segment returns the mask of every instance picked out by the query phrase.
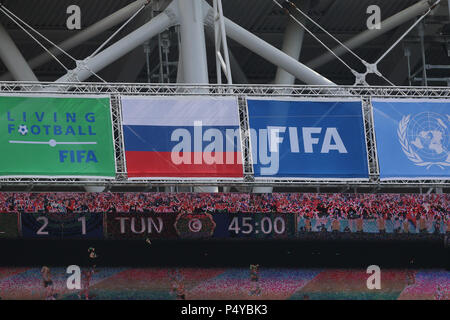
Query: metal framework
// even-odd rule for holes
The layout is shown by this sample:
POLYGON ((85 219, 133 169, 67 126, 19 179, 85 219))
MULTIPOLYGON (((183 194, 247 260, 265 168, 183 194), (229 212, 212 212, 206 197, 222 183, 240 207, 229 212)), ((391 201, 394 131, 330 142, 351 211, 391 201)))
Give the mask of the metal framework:
POLYGON ((215 40, 216 62, 217 83, 222 85, 222 69, 227 79, 227 84, 232 85, 232 79, 229 54, 223 13, 222 4, 222 0, 213 0, 214 20, 214 36, 215 40), (221 49, 223 53, 222 57, 221 49))
MULTIPOLYGON (((83 81, 137 47, 145 43, 154 36, 159 35, 167 29, 173 26, 180 26, 181 34, 180 61, 185 60, 184 64, 180 63, 183 73, 184 82, 204 84, 208 83, 208 75, 203 25, 214 29, 216 52, 217 74, 219 85, 221 81, 221 69, 224 69, 229 84, 231 84, 231 70, 226 38, 229 37, 277 66, 282 74, 288 73, 309 85, 331 85, 335 84, 306 65, 299 62, 297 57, 290 56, 288 50, 297 55, 299 49, 292 46, 298 42, 288 36, 295 36, 296 32, 290 32, 288 27, 286 35, 286 47, 281 51, 223 16, 221 0, 213 0, 213 8, 205 0, 161 1, 166 7, 161 13, 139 28, 102 51, 104 44, 92 55, 81 61, 77 61, 77 67, 60 78, 56 82, 66 82, 83 81), (224 58, 220 51, 222 45, 224 58)), ((335 52, 327 54, 318 58, 308 65, 315 67, 338 56, 349 48, 353 48, 388 31, 420 14, 428 14, 443 0, 422 0, 414 5, 400 12, 381 23, 382 29, 369 30, 337 48, 335 52)), ((125 20, 131 15, 131 19, 150 3, 150 0, 138 0, 129 5, 61 44, 62 48, 56 45, 48 53, 53 54, 73 47, 80 43, 83 39, 87 39, 125 20)), ((363 61, 367 68, 367 72, 379 74, 376 68, 376 63, 372 65, 363 61)), ((46 54, 30 62, 30 65, 36 63, 42 63, 50 56, 46 54)), ((17 80, 28 81, 30 77, 25 77, 25 71, 18 72, 17 80)), ((14 21, 20 19, 2 5, 1 11, 9 16, 7 12, 15 17, 14 21)), ((358 78, 362 74, 355 74, 358 83, 358 78)), ((277 5, 283 7, 280 3, 274 0, 277 5)), ((161 3, 155 0, 156 5, 161 3)), ((301 3, 307 5, 307 1, 301 3)))
POLYGON ((262 186, 284 187, 307 186, 332 186, 385 188, 400 187, 413 187, 436 188, 450 187, 450 180, 437 181, 433 180, 421 181, 380 181, 371 104, 370 98, 420 98, 435 99, 450 98, 450 89, 445 88, 403 87, 356 87, 314 86, 268 86, 184 85, 120 84, 90 83, 34 83, 0 82, 0 94, 40 94, 44 95, 54 93, 70 95, 97 94, 109 94, 111 98, 116 163, 117 171, 115 180, 82 179, 8 178, 0 179, 0 186, 50 186, 103 186, 107 188, 114 186, 219 186, 253 187, 262 186), (131 95, 166 96, 195 95, 222 96, 236 96, 238 100, 240 117, 244 173, 244 180, 200 180, 190 179, 150 180, 128 181, 127 177, 123 141, 121 105, 120 98, 122 94, 131 95), (370 177, 369 181, 321 180, 305 180, 267 179, 254 181, 248 120, 247 97, 262 96, 279 97, 297 97, 310 98, 319 97, 350 98, 361 97, 363 102, 365 132, 366 136, 370 177))

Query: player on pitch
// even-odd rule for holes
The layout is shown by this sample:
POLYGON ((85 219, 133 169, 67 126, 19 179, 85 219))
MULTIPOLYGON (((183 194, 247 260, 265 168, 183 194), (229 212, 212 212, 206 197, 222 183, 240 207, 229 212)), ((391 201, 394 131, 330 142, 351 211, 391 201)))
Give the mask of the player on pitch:
POLYGON ((50 268, 46 266, 43 266, 40 272, 42 272, 41 273, 43 280, 43 284, 45 291, 45 300, 54 300, 55 298, 53 295, 53 282, 51 278, 51 275, 50 268))
POLYGON ((261 293, 261 289, 259 285, 259 265, 250 265, 250 278, 252 285, 252 287, 249 294, 252 295, 260 295, 261 293))
POLYGON ((83 274, 82 280, 83 278, 82 288, 83 288, 78 296, 79 296, 79 299, 82 299, 83 294, 84 295, 86 300, 89 300, 89 293, 90 283, 92 276, 95 272, 95 265, 93 269, 83 271, 82 276, 83 274))

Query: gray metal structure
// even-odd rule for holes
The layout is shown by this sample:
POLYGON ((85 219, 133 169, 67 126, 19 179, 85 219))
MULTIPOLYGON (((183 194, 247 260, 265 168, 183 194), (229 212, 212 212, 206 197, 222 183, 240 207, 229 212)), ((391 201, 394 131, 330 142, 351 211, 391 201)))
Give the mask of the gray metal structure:
MULTIPOLYGON (((148 0, 120 0, 116 1, 98 0, 94 2, 87 0, 2 0, 5 6, 30 25, 81 61, 94 52, 115 30, 115 26, 120 25, 146 4, 148 0), (82 29, 71 31, 65 25, 67 17, 66 8, 72 4, 80 5, 82 12, 82 29)), ((408 27, 429 7, 433 5, 434 0, 320 0, 311 2, 309 10, 303 9, 309 16, 331 34, 346 44, 351 39, 365 37, 354 51, 367 62, 376 61, 402 33, 408 27), (367 15, 366 10, 368 5, 380 5, 383 20, 390 26, 369 34, 366 25, 367 15)), ((223 13, 229 19, 277 48, 283 48, 283 40, 289 33, 287 26, 294 26, 292 19, 271 0, 225 0, 223 4, 223 13)), ((0 11, 0 21, 37 76, 40 81, 53 81, 64 75, 65 71, 58 63, 48 63, 53 59, 13 22, 0 11)), ((425 47, 427 62, 431 65, 449 65, 448 47, 450 43, 448 2, 443 0, 425 19, 425 47)), ((235 83, 272 84, 278 71, 268 60, 259 57, 234 41, 229 41, 230 61, 233 66, 231 72, 241 75, 234 79, 235 83)), ((407 59, 404 55, 404 48, 410 49, 411 74, 422 67, 422 55, 416 27, 403 40, 386 58, 378 69, 395 85, 408 85, 407 59)), ((149 78, 145 66, 145 57, 142 43, 128 49, 122 58, 110 63, 107 68, 98 74, 108 82, 147 82, 149 78)), ((167 0, 153 0, 110 42, 108 46, 140 27, 153 16, 163 11, 171 1, 167 0)), ((354 75, 335 58, 316 70, 326 78, 341 86, 355 83, 354 75)), ((302 44, 301 61, 307 64, 318 57, 331 54, 307 32, 303 40, 299 39, 297 45, 302 44)), ((209 83, 216 83, 217 73, 214 67, 216 56, 213 39, 206 44, 209 83)), ((170 27, 171 44, 169 60, 176 66, 181 50, 177 45, 179 27, 170 27)), ((306 21, 306 26, 332 49, 338 44, 310 22, 306 21)), ((436 69, 428 75, 435 80, 432 85, 447 85, 448 70, 436 69)), ((158 73, 160 60, 157 48, 150 51, 150 72, 158 73)), ((73 62, 61 55, 59 50, 44 42, 52 54, 58 57, 69 69, 74 67, 73 62)), ((347 53, 341 57, 351 66, 361 72, 361 64, 347 53)), ((0 80, 13 80, 6 66, 0 62, 0 80)), ((374 78, 369 81, 369 85, 386 85, 385 80, 374 78)), ((178 79, 175 67, 170 73, 170 82, 175 83, 178 79)), ((215 24, 210 14, 204 22, 215 24)), ((294 0, 300 8, 305 0, 294 0)), ((149 43, 157 43, 157 37, 149 39, 149 43)), ((98 81, 91 73, 89 81, 98 81)), ((213 6, 214 0, 208 0, 209 5, 213 6)), ((303 83, 297 79, 296 84, 303 83)), ((298 19, 303 18, 296 13, 298 19)))
POLYGON ((450 188, 450 181, 413 181, 409 180, 401 181, 379 181, 379 171, 375 143, 370 99, 375 97, 380 98, 420 98, 437 99, 450 98, 450 91, 445 88, 403 87, 373 87, 299 86, 262 86, 222 85, 186 85, 172 84, 162 85, 140 84, 68 83, 42 83, 2 82, 0 86, 0 94, 16 94, 27 95, 63 93, 68 95, 107 94, 111 96, 117 172, 116 180, 62 179, 28 178, 10 178, 0 179, 0 187, 39 187, 102 186, 107 188, 118 187, 138 187, 146 189, 154 187, 182 186, 203 187, 214 185, 225 187, 286 187, 293 188, 316 187, 341 187, 357 189, 371 188, 377 190, 397 188, 450 188), (121 115, 120 95, 173 96, 199 95, 218 96, 237 96, 239 102, 242 138, 242 148, 244 156, 244 180, 227 180, 213 179, 208 181, 191 179, 145 180, 133 181, 127 180, 123 147, 121 115), (309 180, 269 179, 255 181, 252 170, 252 163, 248 129, 248 119, 246 97, 260 97, 261 96, 281 97, 338 98, 347 98, 362 97, 363 104, 370 177, 370 181, 320 180, 313 179, 309 180))
MULTIPOLYGON (((92 21, 89 27, 64 37, 65 31, 58 30, 61 39, 54 39, 51 32, 40 25, 35 11, 47 10, 51 13, 77 1, 38 0, 39 6, 20 6, 21 0, 4 0, 0 7, 0 57, 4 63, 0 68, 0 80, 14 79, 21 82, 0 82, 0 93, 55 93, 64 94, 107 93, 111 95, 113 113, 118 173, 115 181, 63 179, 0 179, 0 187, 32 187, 36 186, 57 187, 85 186, 150 188, 156 186, 194 186, 214 189, 218 186, 244 188, 292 187, 297 188, 323 187, 368 188, 372 191, 387 188, 449 188, 449 181, 404 181, 380 182, 371 115, 370 101, 371 97, 448 98, 450 91, 444 87, 427 87, 428 79, 442 79, 427 72, 429 66, 450 65, 450 31, 448 2, 443 0, 323 0, 319 1, 299 0, 288 2, 280 0, 158 0, 116 1, 114 5, 104 0, 96 1, 111 4, 102 8, 105 13, 102 19, 97 14, 103 10, 89 11, 92 1, 78 0, 88 10, 84 12, 92 21), (236 95, 240 100, 245 174, 244 181, 199 181, 193 180, 127 181, 121 137, 120 94, 173 95, 236 95), (276 180, 254 181, 247 129, 246 96, 262 96, 280 97, 363 97, 371 181, 296 181, 276 180), (380 30, 367 30, 365 9, 372 4, 378 4, 384 12, 380 30), (112 74, 122 74, 123 65, 134 69, 135 83, 120 84, 121 78, 110 79, 112 74), (23 35, 17 30, 22 30, 39 49, 45 48, 46 53, 38 53, 22 43, 23 35), (420 71, 423 75, 421 81, 426 88, 393 86, 416 81, 420 71), (160 74, 159 79, 166 79, 174 84, 137 83, 152 81, 152 70, 160 74), (435 43, 447 45, 445 55, 434 52, 435 43), (233 85, 233 74, 238 74, 238 79, 258 84, 233 85), (367 84, 361 87, 345 86, 354 83, 367 84), (176 73, 171 74, 171 65, 178 67, 176 73), (161 45, 160 33, 164 33, 164 46, 161 45), (25 82, 39 79, 53 82, 25 82), (390 87, 378 87, 369 85, 385 85, 390 82, 390 87), (221 85, 223 72, 227 85, 221 85), (49 78, 48 68, 55 70, 49 78), (110 31, 116 25, 121 25, 119 29, 110 31), (363 46, 368 42, 372 44, 368 48, 363 46), (60 64, 48 63, 51 59, 60 64)), ((442 78, 448 84, 450 75, 442 78)))

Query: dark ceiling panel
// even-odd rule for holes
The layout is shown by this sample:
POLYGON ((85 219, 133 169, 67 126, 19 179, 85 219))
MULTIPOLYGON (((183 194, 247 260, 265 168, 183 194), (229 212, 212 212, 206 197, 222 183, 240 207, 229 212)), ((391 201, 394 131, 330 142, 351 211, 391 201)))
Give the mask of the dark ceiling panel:
MULTIPOLYGON (((79 5, 82 10, 82 27, 89 26, 134 1, 133 0, 3 0, 2 3, 25 21, 57 43, 72 36, 78 31, 69 31, 66 27, 66 10, 69 5, 79 5)), ((383 20, 419 1, 419 0, 314 0, 309 15, 332 34, 343 41, 365 30, 367 17, 366 10, 369 5, 375 4, 380 6, 383 20)), ((225 16, 280 48, 288 17, 270 0, 223 0, 225 16)), ((230 41, 230 47, 252 83, 271 83, 274 77, 276 68, 263 59, 230 41)), ((0 21, 7 29, 19 48, 27 59, 43 53, 42 49, 5 16, 0 13, 0 21)), ((427 52, 427 63, 450 65, 444 43, 446 39, 438 35, 427 34, 427 43, 432 44, 427 52)), ((383 52, 394 34, 395 30, 356 50, 366 61, 373 62, 383 52)), ((352 83, 353 76, 342 63, 335 61, 317 71, 334 81, 342 83, 352 83)), ((92 53, 114 30, 110 30, 107 34, 102 35, 74 49, 70 53, 78 59, 82 59, 92 53)), ((301 61, 308 61, 327 51, 314 39, 308 35, 305 40, 301 61)), ((53 80, 62 75, 64 70, 56 63, 49 63, 34 70, 40 79, 53 80)), ((208 59, 211 79, 215 79, 214 53, 212 44, 208 44, 208 59)), ((336 43, 309 22, 309 28, 330 46, 334 47, 336 43)), ((176 36, 172 29, 172 43, 170 61, 175 62, 178 56, 176 36)), ((433 25, 437 22, 443 25, 448 22, 448 11, 446 7, 441 13, 442 17, 433 17, 433 25)), ((159 54, 155 50, 151 55, 151 69, 157 68, 159 54)), ((356 68, 357 63, 352 56, 347 55, 343 59, 356 68)), ((432 33, 437 33, 443 26, 428 26, 432 33)), ((144 69, 136 81, 146 81, 146 74, 144 69)), ((121 62, 111 65, 112 70, 121 68, 121 62)), ((412 33, 406 40, 416 39, 416 33, 412 33)), ((0 74, 6 71, 0 61, 0 74)), ((63 60, 69 66, 71 61, 63 60)), ((123 31, 117 39, 124 35, 123 31)))

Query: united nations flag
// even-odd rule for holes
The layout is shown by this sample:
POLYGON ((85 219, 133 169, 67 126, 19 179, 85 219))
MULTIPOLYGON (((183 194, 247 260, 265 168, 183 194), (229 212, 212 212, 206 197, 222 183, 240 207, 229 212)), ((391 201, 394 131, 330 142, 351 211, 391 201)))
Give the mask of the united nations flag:
POLYGON ((413 116, 411 115, 403 116, 402 120, 400 121, 397 134, 403 151, 410 161, 416 165, 429 169, 433 166, 443 168, 450 166, 450 152, 449 148, 450 134, 450 129, 448 125, 450 121, 450 114, 444 115, 431 112, 423 112, 413 116))
POLYGON ((450 100, 425 99, 372 99, 375 132, 378 160, 380 171, 380 180, 450 180, 450 100))

